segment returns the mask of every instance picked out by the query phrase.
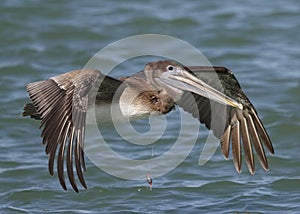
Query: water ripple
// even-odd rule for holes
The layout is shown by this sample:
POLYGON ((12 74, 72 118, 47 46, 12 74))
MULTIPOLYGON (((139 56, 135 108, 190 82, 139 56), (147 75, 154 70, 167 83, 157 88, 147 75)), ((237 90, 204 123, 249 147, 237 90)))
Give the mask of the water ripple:
MULTIPOLYGON (((300 210, 299 143, 299 132, 300 122, 299 111, 300 75, 298 71, 300 54, 299 39, 300 20, 298 2, 294 0, 287 2, 276 0, 269 3, 256 0, 249 2, 228 1, 224 4, 216 1, 194 1, 184 2, 177 0, 170 2, 154 0, 125 2, 120 0, 116 1, 70 2, 44 1, 42 8, 33 1, 17 1, 5 0, 0 9, 1 44, 0 67, 1 72, 0 89, 1 106, 0 111, 0 144, 1 160, 0 164, 1 198, 0 213, 56 213, 60 212, 83 213, 163 213, 167 212, 204 213, 221 213, 248 212, 269 213, 285 211, 295 213, 300 210), (56 173, 54 177, 50 176, 47 170, 47 160, 41 140, 37 122, 25 119, 20 116, 24 103, 29 101, 25 89, 26 83, 47 78, 71 70, 80 68, 99 50, 110 43, 127 36, 144 33, 155 33, 173 35, 188 42, 201 50, 214 65, 223 65, 232 69, 249 97, 256 107, 270 135, 275 147, 275 156, 267 155, 270 167, 267 173, 256 163, 256 173, 253 177, 247 172, 245 162, 241 175, 234 171, 231 156, 229 161, 224 160, 219 149, 210 161, 202 167, 198 165, 198 159, 205 140, 205 132, 201 132, 200 137, 190 156, 175 169, 163 176, 154 179, 153 190, 149 191, 147 181, 129 181, 116 178, 100 170, 87 160, 86 178, 90 189, 77 194, 70 190, 66 192, 60 188, 56 173)), ((112 147, 122 154, 132 157, 135 153, 137 159, 148 158, 152 148, 138 148, 125 143, 107 128, 108 137, 115 143, 112 147)), ((154 146, 155 155, 161 155, 171 147, 176 138, 177 129, 174 123, 164 136, 162 141, 154 146)), ((136 63, 126 65, 116 72, 123 77, 134 70, 143 63, 135 61, 136 63)), ((140 121, 136 126, 144 126, 144 121, 140 121)))

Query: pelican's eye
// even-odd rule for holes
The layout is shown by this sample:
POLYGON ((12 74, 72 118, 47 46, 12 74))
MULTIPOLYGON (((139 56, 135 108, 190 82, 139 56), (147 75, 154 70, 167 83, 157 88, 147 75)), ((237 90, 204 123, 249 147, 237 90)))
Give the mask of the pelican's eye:
POLYGON ((170 65, 169 65, 165 68, 167 68, 167 71, 170 71, 174 70, 174 66, 170 65))

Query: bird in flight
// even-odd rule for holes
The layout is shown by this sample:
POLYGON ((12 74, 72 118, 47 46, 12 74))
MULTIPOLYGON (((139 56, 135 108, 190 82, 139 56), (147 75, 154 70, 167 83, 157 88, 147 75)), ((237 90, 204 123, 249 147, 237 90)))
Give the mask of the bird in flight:
POLYGON ((75 70, 41 81, 30 83, 26 86, 31 102, 24 105, 23 116, 29 116, 34 119, 41 120, 40 127, 42 131, 41 135, 46 153, 49 157, 48 167, 50 175, 54 175, 54 166, 55 156, 57 156, 57 171, 59 180, 62 187, 67 191, 64 175, 64 165, 65 161, 70 184, 75 191, 79 191, 75 180, 74 167, 78 178, 83 187, 87 188, 83 173, 86 169, 83 149, 87 109, 91 100, 95 101, 95 106, 99 109, 106 105, 117 103, 122 116, 136 118, 142 116, 167 114, 177 105, 191 114, 213 132, 216 137, 220 139, 221 149, 225 158, 229 158, 229 151, 231 146, 234 166, 239 173, 241 169, 242 147, 248 169, 252 175, 255 171, 254 156, 254 149, 262 167, 268 171, 268 164, 264 149, 268 149, 270 153, 274 154, 274 150, 270 139, 254 107, 242 90, 232 71, 224 67, 190 66, 183 66, 171 60, 164 60, 147 63, 144 70, 128 77, 118 79, 102 74, 99 70, 89 69, 75 70), (93 99, 89 95, 93 88, 97 88, 93 99))

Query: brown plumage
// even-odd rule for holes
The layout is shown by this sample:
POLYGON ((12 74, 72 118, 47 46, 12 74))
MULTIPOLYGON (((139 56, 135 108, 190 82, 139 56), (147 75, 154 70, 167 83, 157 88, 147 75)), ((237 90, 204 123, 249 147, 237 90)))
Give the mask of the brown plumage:
POLYGON ((54 161, 57 154, 57 170, 60 183, 63 188, 67 189, 64 177, 64 160, 66 160, 67 173, 72 187, 78 193, 73 167, 75 165, 78 178, 83 187, 87 188, 83 175, 85 168, 83 147, 85 130, 86 114, 89 102, 95 102, 98 109, 107 104, 118 103, 123 116, 136 117, 152 114, 167 114, 177 105, 189 112, 209 129, 213 130, 216 137, 220 138, 223 155, 228 158, 231 143, 234 166, 239 173, 241 169, 241 162, 242 146, 248 168, 252 175, 255 169, 254 164, 253 146, 263 169, 268 170, 268 164, 264 150, 265 146, 272 154, 274 151, 270 139, 259 118, 254 107, 243 92, 238 82, 230 70, 223 67, 209 67, 197 66, 183 67, 172 61, 167 60, 148 63, 143 71, 139 72, 132 76, 118 80, 104 75, 100 71, 89 69, 72 71, 46 80, 27 84, 27 89, 32 103, 26 104, 24 108, 23 116, 30 116, 36 119, 41 119, 41 125, 43 142, 46 146, 45 150, 49 157, 49 174, 54 175, 54 161))

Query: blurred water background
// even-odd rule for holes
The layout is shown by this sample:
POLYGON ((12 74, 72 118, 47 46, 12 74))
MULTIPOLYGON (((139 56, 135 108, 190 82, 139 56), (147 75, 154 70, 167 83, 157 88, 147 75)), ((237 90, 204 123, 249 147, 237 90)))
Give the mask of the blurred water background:
MULTIPOLYGON (((300 211, 300 128, 300 116, 299 112, 300 92, 300 5, 297 0, 283 1, 236 1, 232 0, 220 1, 164 1, 154 0, 131 1, 39 1, 3 0, 0 4, 0 70, 1 74, 0 87, 0 187, 0 213, 57 213, 61 212, 78 213, 180 213, 206 213, 259 212, 264 213, 285 212, 296 213, 300 211), (76 193, 70 189, 66 192, 61 189, 57 177, 51 177, 47 170, 47 159, 39 135, 38 122, 22 118, 21 113, 24 103, 29 101, 25 88, 26 83, 47 78, 71 70, 81 68, 99 50, 109 44, 125 37, 145 33, 165 34, 184 40, 202 51, 212 64, 225 66, 232 69, 245 91, 256 107, 275 146, 275 156, 268 155, 270 169, 267 173, 257 164, 255 176, 251 176, 244 163, 242 173, 238 174, 234 169, 231 159, 225 161, 219 149, 207 164, 199 167, 198 160, 205 138, 199 141, 187 159, 174 170, 154 180, 153 192, 148 190, 146 181, 133 181, 116 178, 100 170, 88 160, 86 178, 89 189, 76 193)), ((143 68, 143 62, 135 60, 122 70, 122 75, 128 75, 143 68)), ((154 145, 155 152, 165 148, 163 144, 154 145)), ((172 133, 168 133, 168 141, 166 145, 172 145, 172 133)), ((126 144, 125 151, 130 151, 130 145, 126 144)), ((142 122, 136 123, 142 127, 142 122)))

